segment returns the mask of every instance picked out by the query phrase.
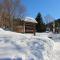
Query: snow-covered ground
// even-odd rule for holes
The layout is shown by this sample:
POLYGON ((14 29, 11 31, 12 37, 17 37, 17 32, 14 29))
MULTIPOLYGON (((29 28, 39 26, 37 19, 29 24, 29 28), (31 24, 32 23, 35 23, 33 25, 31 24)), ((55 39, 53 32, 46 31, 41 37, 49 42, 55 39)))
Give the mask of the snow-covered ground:
POLYGON ((36 33, 36 36, 33 36, 33 34, 24 34, 13 32, 8 31, 4 31, 4 30, 0 28, 0 60, 5 59, 5 60, 9 60, 10 57, 11 60, 15 59, 16 60, 59 60, 60 52, 60 47, 59 49, 60 45, 59 47, 60 43, 60 42, 56 42, 56 40, 54 42, 54 39, 56 39, 55 37, 50 39, 50 38, 47 37, 55 36, 51 33, 36 33))
POLYGON ((54 60, 60 60, 60 34, 52 34, 49 36, 53 38, 50 39, 53 39, 54 43, 53 50, 53 57, 52 55, 53 59, 54 60))

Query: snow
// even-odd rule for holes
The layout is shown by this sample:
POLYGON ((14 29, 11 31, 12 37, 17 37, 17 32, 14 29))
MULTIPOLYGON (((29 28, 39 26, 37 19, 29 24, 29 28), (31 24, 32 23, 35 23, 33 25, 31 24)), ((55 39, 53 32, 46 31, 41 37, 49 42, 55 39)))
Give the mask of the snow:
POLYGON ((60 42, 56 42, 54 45, 53 52, 54 53, 53 56, 53 60, 60 60, 60 42))
POLYGON ((36 36, 35 36, 32 34, 23 34, 9 31, 6 31, 0 28, 0 60, 2 60, 2 57, 4 59, 8 58, 7 59, 9 58, 13 60, 13 59, 18 60, 18 58, 21 60, 60 60, 59 58, 60 56, 60 42, 56 41, 55 39, 59 39, 57 37, 59 37, 59 35, 56 37, 56 34, 50 33, 52 32, 48 33, 36 33, 36 36), (48 38, 51 37, 53 38, 48 38))
POLYGON ((31 22, 36 23, 38 22, 33 18, 29 17, 25 17, 23 20, 27 22, 31 22))
POLYGON ((50 39, 53 39, 54 43, 53 50, 53 55, 52 56, 53 60, 60 60, 60 34, 52 34, 49 36, 53 38, 50 39))

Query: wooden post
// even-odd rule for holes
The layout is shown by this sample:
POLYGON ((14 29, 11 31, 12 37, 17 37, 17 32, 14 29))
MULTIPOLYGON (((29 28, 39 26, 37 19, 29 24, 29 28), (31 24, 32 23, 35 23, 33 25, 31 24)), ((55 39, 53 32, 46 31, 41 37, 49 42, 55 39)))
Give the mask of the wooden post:
POLYGON ((25 21, 24 23, 23 31, 25 34, 25 21))
POLYGON ((53 23, 53 33, 55 33, 55 20, 53 23))
POLYGON ((35 26, 35 24, 34 27, 34 33, 33 31, 35 37, 36 34, 35 26))

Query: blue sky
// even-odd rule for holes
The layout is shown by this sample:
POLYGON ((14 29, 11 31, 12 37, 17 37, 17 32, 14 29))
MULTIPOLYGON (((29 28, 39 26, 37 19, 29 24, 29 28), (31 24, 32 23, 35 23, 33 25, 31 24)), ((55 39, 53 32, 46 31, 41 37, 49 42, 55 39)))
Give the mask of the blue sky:
MULTIPOLYGON (((60 0, 21 0, 22 2, 22 4, 24 4, 26 8, 26 16, 27 16, 35 18, 38 12, 40 12, 41 13, 43 17, 47 15, 48 15, 52 16, 55 20, 56 19, 60 18, 60 0)), ((0 0, 1 3, 2 0, 0 0)))
POLYGON ((34 19, 39 11, 42 15, 43 16, 50 15, 54 18, 60 18, 60 0, 22 0, 22 2, 26 7, 27 11, 26 12, 26 16, 34 17, 34 19))

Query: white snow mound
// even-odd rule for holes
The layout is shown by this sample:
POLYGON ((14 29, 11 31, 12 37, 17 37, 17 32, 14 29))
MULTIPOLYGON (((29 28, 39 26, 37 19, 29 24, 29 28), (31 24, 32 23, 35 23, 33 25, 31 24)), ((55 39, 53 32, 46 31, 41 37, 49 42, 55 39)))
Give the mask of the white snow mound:
POLYGON ((51 55, 52 51, 54 42, 46 36, 47 37, 41 37, 37 35, 37 36, 28 35, 28 36, 25 34, 18 33, 14 32, 6 31, 0 28, 0 59, 5 58, 12 58, 10 59, 16 58, 20 58, 22 60, 52 60, 52 53, 51 55))

